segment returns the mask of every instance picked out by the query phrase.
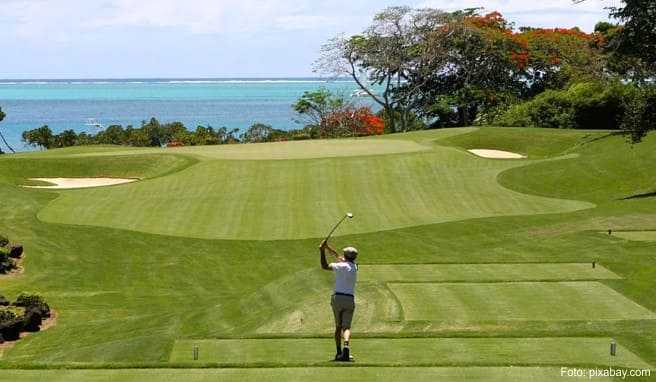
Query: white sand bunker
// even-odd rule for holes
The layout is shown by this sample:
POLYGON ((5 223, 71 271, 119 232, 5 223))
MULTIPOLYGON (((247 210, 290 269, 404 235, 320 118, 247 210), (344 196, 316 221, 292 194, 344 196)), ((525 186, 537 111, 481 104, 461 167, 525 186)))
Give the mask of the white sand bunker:
POLYGON ((28 188, 51 189, 68 189, 87 188, 109 186, 123 184, 137 181, 137 179, 109 178, 29 178, 32 180, 46 182, 54 185, 48 186, 23 186, 28 188))
POLYGON ((467 151, 477 156, 485 158, 498 159, 522 159, 526 157, 520 154, 504 151, 499 150, 483 149, 472 149, 467 151))

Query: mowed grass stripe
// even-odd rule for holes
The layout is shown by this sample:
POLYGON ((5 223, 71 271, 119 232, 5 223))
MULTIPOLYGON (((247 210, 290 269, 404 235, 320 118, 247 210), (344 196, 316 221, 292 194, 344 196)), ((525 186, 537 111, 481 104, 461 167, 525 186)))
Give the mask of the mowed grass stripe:
POLYGON ((591 263, 532 263, 528 264, 406 264, 384 265, 360 265, 359 281, 385 282, 396 281, 421 282, 436 282, 475 281, 479 282, 494 281, 548 281, 622 279, 618 275, 598 264, 593 269, 591 263))
POLYGON ((656 242, 656 231, 614 231, 612 235, 626 240, 635 241, 656 242))
MULTIPOLYGON (((560 368, 550 367, 350 367, 324 367, 298 368, 233 368, 211 369, 126 369, 104 370, 5 370, 0 373, 0 381, 19 381, 82 382, 108 382, 187 381, 191 382, 220 381, 307 381, 328 382, 357 380, 358 381, 393 381, 410 380, 419 382, 448 381, 483 381, 496 382, 519 381, 549 382, 560 379, 560 368)), ((594 379, 601 382, 611 381, 611 378, 600 377, 594 379)), ((576 381, 581 379, 575 378, 567 378, 576 381)))
POLYGON ((361 233, 450 221, 504 215, 525 215, 575 211, 594 206, 586 202, 552 199, 518 193, 500 186, 496 180, 499 173, 519 164, 515 162, 477 160, 453 148, 435 147, 434 151, 402 155, 279 161, 205 161, 181 172, 164 177, 117 187, 61 192, 61 196, 40 212, 39 217, 46 222, 102 226, 192 238, 262 240, 310 238, 323 236, 337 218, 349 210, 355 214, 356 220, 340 228, 339 234, 361 233))
MULTIPOLYGON (((605 365, 608 361, 610 338, 564 338, 414 338, 392 339, 377 338, 355 339, 352 344, 353 353, 357 362, 365 365, 388 364, 412 366, 413 365, 484 365, 605 365)), ((240 364, 246 365, 271 363, 279 365, 291 364, 302 365, 318 365, 330 361, 334 351, 334 343, 329 339, 231 339, 209 340, 179 340, 175 342, 170 358, 170 362, 193 362, 193 346, 199 346, 199 363, 240 364)), ((646 363, 628 349, 618 344, 617 356, 614 360, 615 366, 634 367, 650 367, 646 363)))
POLYGON ((402 303, 405 320, 418 321, 478 322, 523 320, 527 321, 582 320, 627 320, 656 319, 656 314, 627 298, 610 288, 598 282, 514 282, 510 283, 393 283, 387 284, 402 303))
MULTIPOLYGON (((428 150, 428 147, 410 139, 379 139, 382 137, 368 137, 370 138, 309 140, 231 145, 189 146, 170 149, 154 148, 132 148, 120 146, 99 146, 75 147, 49 150, 43 153, 20 153, 16 156, 20 158, 80 158, 114 156, 118 155, 179 154, 192 155, 202 160, 280 160, 378 155, 394 154, 415 152, 428 150)), ((459 129, 453 133, 462 134, 471 131, 470 129, 459 129)), ((438 132, 437 136, 447 136, 438 132)))

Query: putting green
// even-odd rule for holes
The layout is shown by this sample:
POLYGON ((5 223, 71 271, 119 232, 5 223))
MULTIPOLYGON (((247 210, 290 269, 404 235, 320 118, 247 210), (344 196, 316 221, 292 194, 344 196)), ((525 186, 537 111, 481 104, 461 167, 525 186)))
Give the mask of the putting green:
POLYGON ((472 282, 505 281, 547 281, 621 279, 618 275, 598 264, 593 269, 591 263, 559 263, 543 264, 414 264, 392 265, 360 265, 359 281, 387 282, 394 281, 431 282, 468 281, 472 282))
POLYGON ((618 237, 628 240, 633 241, 642 241, 651 242, 656 241, 656 231, 614 231, 612 235, 618 237))
MULTIPOLYGON (((395 381, 406 380, 431 382, 436 381, 478 381, 501 382, 524 380, 522 381, 549 382, 561 379, 561 369, 550 367, 354 367, 316 367, 314 368, 256 368, 240 369, 236 368, 208 369, 126 369, 104 370, 3 370, 0 374, 0 381, 34 381, 67 382, 71 381, 94 382, 117 382, 186 381, 193 382, 216 381, 308 381, 329 382, 355 380, 362 381, 395 381)), ((609 381, 613 379, 603 377, 593 379, 597 381, 609 381)), ((582 380, 587 378, 567 378, 567 380, 582 380)))
MULTIPOLYGON (((353 340, 353 353, 358 363, 369 365, 458 365, 463 364, 478 365, 603 365, 608 362, 610 338, 408 338, 398 339, 367 338, 353 340)), ((199 349, 199 358, 197 363, 208 363, 249 365, 273 363, 278 364, 315 365, 330 362, 334 353, 334 342, 329 338, 324 339, 252 339, 222 340, 180 340, 176 341, 171 354, 170 362, 194 362, 192 356, 193 346, 197 345, 199 349)), ((641 368, 650 366, 625 347, 619 346, 614 364, 618 366, 641 368)))
POLYGON ((209 159, 248 160, 284 160, 318 158, 343 157, 369 155, 377 155, 406 153, 427 150, 427 147, 412 141, 404 140, 356 139, 344 139, 342 140, 322 140, 300 141, 216 146, 184 147, 169 150, 176 153, 190 154, 209 159))
POLYGON ((548 198, 521 194, 500 186, 496 179, 500 172, 518 165, 517 162, 482 161, 454 148, 435 146, 433 151, 398 155, 275 161, 234 161, 216 160, 204 161, 175 174, 109 189, 62 191, 60 196, 39 213, 39 218, 47 222, 110 227, 165 235, 212 239, 275 240, 322 237, 346 210, 355 213, 355 220, 342 226, 337 234, 364 233, 434 223, 493 216, 542 214, 574 211, 594 206, 585 202, 548 198))
POLYGON ((389 286, 402 303, 405 320, 440 321, 503 321, 524 320, 541 321, 564 320, 623 320, 656 319, 656 314, 628 299, 619 293, 599 282, 514 282, 512 283, 422 283, 390 283, 389 286))

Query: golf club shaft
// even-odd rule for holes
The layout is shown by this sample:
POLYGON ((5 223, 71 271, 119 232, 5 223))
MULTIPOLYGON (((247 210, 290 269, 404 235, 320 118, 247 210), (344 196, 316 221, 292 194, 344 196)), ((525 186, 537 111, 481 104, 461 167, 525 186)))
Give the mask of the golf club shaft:
POLYGON ((347 216, 345 215, 333 228, 327 236, 325 240, 327 242, 335 231, 342 223, 346 218, 347 216))

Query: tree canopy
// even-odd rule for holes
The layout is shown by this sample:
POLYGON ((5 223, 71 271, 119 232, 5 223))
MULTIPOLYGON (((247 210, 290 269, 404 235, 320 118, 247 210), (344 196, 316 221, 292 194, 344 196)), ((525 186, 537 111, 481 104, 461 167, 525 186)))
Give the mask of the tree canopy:
POLYGON ((603 75, 599 35, 585 33, 577 29, 554 29, 522 28, 518 31, 498 12, 481 15, 477 9, 449 12, 433 9, 414 9, 407 7, 390 7, 375 16, 371 25, 360 34, 332 39, 324 47, 315 68, 318 72, 336 75, 349 75, 372 100, 383 108, 384 116, 391 132, 412 130, 417 125, 412 123, 414 115, 419 115, 431 123, 443 126, 462 126, 471 124, 479 118, 501 106, 536 95, 548 89, 561 89, 575 79, 589 78, 603 75))

